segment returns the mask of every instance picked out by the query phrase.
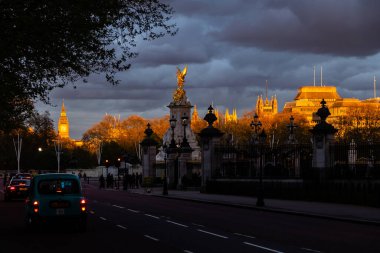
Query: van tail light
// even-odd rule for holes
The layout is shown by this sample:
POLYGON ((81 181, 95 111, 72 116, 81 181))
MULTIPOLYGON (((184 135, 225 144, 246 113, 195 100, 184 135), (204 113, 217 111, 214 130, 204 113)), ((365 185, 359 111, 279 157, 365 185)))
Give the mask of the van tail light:
POLYGON ((39 211, 39 202, 37 201, 33 201, 33 211, 34 213, 38 213, 39 211))
POLYGON ((86 212, 86 200, 85 199, 81 199, 80 204, 80 208, 82 212, 86 212))

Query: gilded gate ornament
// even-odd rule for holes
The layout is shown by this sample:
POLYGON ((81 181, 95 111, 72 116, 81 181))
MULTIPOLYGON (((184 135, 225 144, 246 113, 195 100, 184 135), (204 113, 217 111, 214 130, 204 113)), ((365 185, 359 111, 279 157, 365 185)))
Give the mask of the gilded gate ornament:
POLYGON ((185 66, 185 68, 181 71, 177 66, 177 74, 176 72, 177 78, 177 88, 174 92, 173 94, 173 98, 174 102, 178 103, 182 101, 186 94, 185 90, 184 89, 184 85, 185 77, 187 73, 187 66, 185 66))

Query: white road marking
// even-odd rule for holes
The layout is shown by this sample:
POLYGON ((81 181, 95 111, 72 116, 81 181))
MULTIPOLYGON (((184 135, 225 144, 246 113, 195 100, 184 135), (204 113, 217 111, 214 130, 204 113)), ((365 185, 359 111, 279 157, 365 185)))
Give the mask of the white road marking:
POLYGON ((195 253, 193 252, 188 250, 184 250, 185 253, 195 253))
POLYGON ((205 226, 200 224, 192 223, 194 225, 202 227, 206 227, 205 226))
POLYGON ((238 233, 233 233, 236 235, 246 237, 248 238, 255 239, 255 237, 251 236, 238 233))
POLYGON ((159 219, 161 218, 158 217, 153 215, 147 214, 144 215, 152 218, 159 219))
POLYGON ((273 252, 278 253, 285 253, 281 251, 279 251, 272 249, 262 246, 255 244, 250 243, 248 242, 244 242, 244 244, 248 245, 262 249, 273 252))
POLYGON ((127 229, 127 228, 121 225, 115 225, 118 227, 123 229, 127 229))
POLYGON ((189 227, 186 225, 182 224, 168 220, 166 220, 167 222, 180 226, 185 227, 189 227))
POLYGON ((228 237, 217 234, 210 232, 199 229, 197 230, 200 232, 202 232, 207 234, 214 235, 214 236, 226 239, 228 239, 228 237))
POLYGON ((139 211, 131 209, 127 209, 128 211, 136 213, 139 213, 139 211))
POLYGON ((152 237, 148 235, 143 235, 146 237, 150 239, 155 241, 159 241, 159 239, 152 237))
POLYGON ((95 212, 94 211, 90 211, 91 214, 95 214, 95 212))
POLYGON ((321 251, 311 249, 307 248, 300 248, 302 249, 310 252, 321 253, 321 251))
POLYGON ((103 220, 107 220, 107 219, 103 217, 98 217, 103 220))
POLYGON ((124 209, 125 207, 120 206, 116 205, 111 205, 117 208, 124 209))

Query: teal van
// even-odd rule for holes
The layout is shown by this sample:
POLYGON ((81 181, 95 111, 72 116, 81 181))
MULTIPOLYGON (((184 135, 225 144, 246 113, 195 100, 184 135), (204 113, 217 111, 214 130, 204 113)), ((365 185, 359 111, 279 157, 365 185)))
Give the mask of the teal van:
POLYGON ((30 228, 35 226, 54 221, 69 220, 73 221, 75 226, 81 231, 85 231, 87 223, 87 202, 83 195, 79 177, 73 174, 54 173, 50 174, 45 174, 37 175, 31 180, 29 195, 26 200, 25 205, 25 218, 26 226, 30 228))

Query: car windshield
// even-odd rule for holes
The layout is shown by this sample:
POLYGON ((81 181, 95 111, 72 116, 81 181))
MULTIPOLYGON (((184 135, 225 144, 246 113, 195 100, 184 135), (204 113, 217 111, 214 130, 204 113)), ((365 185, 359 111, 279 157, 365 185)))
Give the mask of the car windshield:
POLYGON ((30 179, 32 177, 31 174, 25 173, 23 174, 18 174, 14 177, 17 178, 24 179, 22 178, 30 179))
POLYGON ((15 186, 20 186, 18 185, 23 186, 30 186, 30 180, 12 180, 10 183, 10 185, 15 186))
POLYGON ((79 185, 77 181, 72 179, 52 179, 48 180, 43 180, 39 182, 38 187, 38 192, 41 194, 77 194, 80 192, 79 187, 79 185))

